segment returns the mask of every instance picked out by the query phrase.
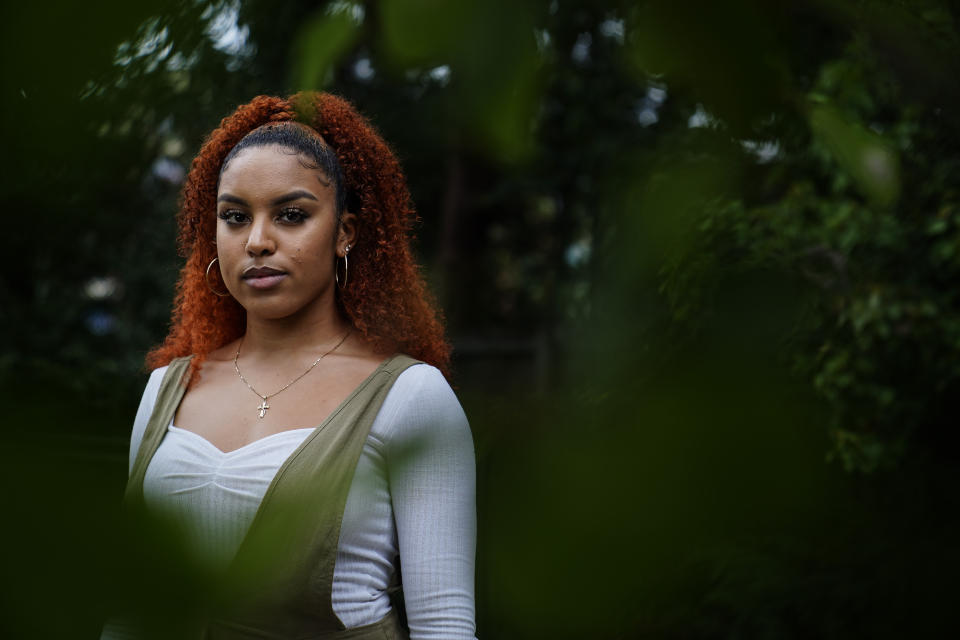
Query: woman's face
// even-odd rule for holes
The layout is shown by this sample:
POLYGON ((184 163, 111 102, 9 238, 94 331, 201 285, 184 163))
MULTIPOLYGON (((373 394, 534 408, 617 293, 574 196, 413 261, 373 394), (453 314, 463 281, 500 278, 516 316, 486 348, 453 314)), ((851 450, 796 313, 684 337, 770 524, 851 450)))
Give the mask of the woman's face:
POLYGON ((336 257, 344 255, 346 246, 355 242, 355 216, 344 212, 339 227, 336 220, 335 186, 322 171, 304 166, 309 160, 290 149, 277 145, 247 148, 233 158, 221 175, 217 198, 217 249, 222 277, 229 291, 250 315, 268 319, 286 318, 299 314, 322 314, 334 309, 334 270, 336 257))

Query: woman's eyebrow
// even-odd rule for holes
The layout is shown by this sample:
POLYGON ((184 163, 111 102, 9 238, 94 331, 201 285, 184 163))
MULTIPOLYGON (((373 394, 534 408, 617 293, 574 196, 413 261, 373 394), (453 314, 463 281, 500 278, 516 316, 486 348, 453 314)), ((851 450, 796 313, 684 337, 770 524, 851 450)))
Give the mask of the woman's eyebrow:
POLYGON ((243 199, 228 193, 219 195, 216 202, 228 202, 243 205, 248 205, 248 203, 243 199))
MULTIPOLYGON (((300 199, 308 199, 316 201, 319 199, 309 192, 304 190, 297 190, 274 199, 270 204, 274 206, 300 199)), ((217 197, 217 202, 228 202, 245 206, 249 206, 248 202, 241 198, 228 193, 224 193, 217 197)))
POLYGON ((309 192, 304 190, 297 190, 275 199, 270 203, 273 205, 283 204, 298 199, 308 199, 316 201, 319 199, 309 192))

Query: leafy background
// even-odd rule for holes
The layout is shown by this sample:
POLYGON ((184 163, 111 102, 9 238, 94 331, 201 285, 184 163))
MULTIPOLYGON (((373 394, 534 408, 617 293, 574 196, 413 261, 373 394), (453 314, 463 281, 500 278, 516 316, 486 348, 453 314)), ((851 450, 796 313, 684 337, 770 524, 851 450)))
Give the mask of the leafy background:
POLYGON ((3 408, 4 570, 0 625, 5 637, 94 637, 108 611, 133 607, 161 637, 177 637, 208 592, 158 526, 133 528, 118 518, 129 426, 145 379, 142 356, 165 332, 177 269, 173 221, 179 184, 205 133, 251 96, 322 88, 345 95, 370 117, 402 158, 422 220, 415 246, 448 317, 459 394, 472 422, 479 462, 478 629, 484 638, 926 637, 948 629, 958 557, 956 398, 960 389, 960 206, 958 4, 945 0, 806 0, 794 3, 534 0, 337 2, 204 0, 79 3, 61 1, 0 7, 4 164, 0 182, 7 252, 0 278, 0 404, 3 408))

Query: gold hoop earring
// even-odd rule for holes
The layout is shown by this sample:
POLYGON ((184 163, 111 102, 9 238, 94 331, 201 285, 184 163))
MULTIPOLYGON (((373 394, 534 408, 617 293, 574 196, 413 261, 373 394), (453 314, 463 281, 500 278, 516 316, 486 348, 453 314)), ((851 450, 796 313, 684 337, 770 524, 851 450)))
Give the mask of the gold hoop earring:
POLYGON ((344 279, 342 283, 339 281, 338 267, 339 259, 335 265, 335 281, 341 291, 346 287, 348 279, 348 254, 352 246, 348 244, 345 248, 345 253, 343 257, 344 261, 344 279))
POLYGON ((213 267, 214 263, 218 261, 218 257, 214 257, 208 265, 205 274, 205 281, 210 291, 219 297, 227 297, 230 295, 229 292, 225 293, 221 293, 215 290, 213 286, 210 283, 209 277, 211 268, 213 267))

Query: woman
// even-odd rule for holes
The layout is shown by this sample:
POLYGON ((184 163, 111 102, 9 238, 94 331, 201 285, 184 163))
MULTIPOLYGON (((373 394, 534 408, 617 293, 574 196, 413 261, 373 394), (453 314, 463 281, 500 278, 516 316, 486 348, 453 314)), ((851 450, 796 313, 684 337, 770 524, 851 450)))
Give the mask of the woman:
POLYGON ((475 521, 473 444, 465 417, 445 378, 450 354, 441 327, 411 256, 408 235, 415 216, 399 164, 379 135, 346 101, 330 95, 309 93, 289 98, 258 97, 225 119, 206 141, 186 178, 179 217, 179 245, 187 260, 181 273, 169 336, 146 360, 153 369, 134 424, 127 501, 177 518, 205 563, 229 576, 230 605, 204 621, 205 638, 406 638, 400 616, 405 613, 410 638, 473 638, 475 521), (402 581, 403 603, 393 597, 402 581))

